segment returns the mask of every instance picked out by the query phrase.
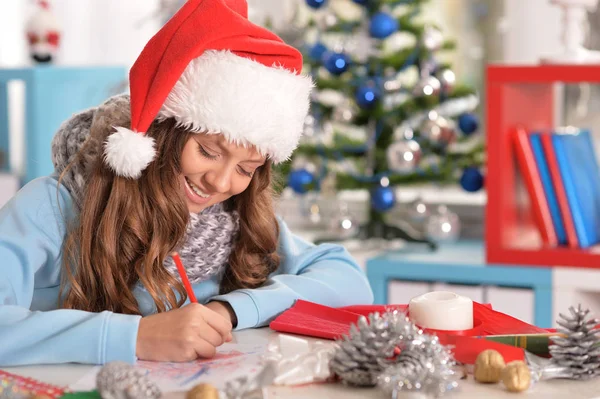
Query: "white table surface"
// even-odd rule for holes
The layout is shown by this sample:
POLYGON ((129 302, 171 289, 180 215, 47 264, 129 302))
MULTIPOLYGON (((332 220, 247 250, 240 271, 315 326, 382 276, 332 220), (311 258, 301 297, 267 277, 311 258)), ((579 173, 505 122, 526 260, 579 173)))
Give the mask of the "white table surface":
MULTIPOLYGON (((517 394, 507 392, 501 384, 491 385, 485 385, 474 382, 471 375, 467 380, 461 380, 459 390, 445 396, 443 398, 469 398, 476 399, 487 398, 491 399, 502 398, 555 399, 563 398, 574 399, 600 399, 600 378, 590 381, 583 382, 577 381, 555 380, 538 383, 525 393, 517 394)), ((349 387, 339 383, 329 383, 295 387, 270 387, 265 398, 287 398, 298 399, 303 398, 342 399, 353 399, 386 398, 385 394, 375 388, 366 388, 362 389, 349 387)), ((86 365, 68 364, 70 365, 51 365, 2 368, 6 371, 61 386, 67 386, 77 381, 93 367, 86 365)), ((265 341, 277 333, 266 328, 254 330, 248 330, 234 333, 234 341, 241 344, 255 343, 259 341, 265 341)), ((167 393, 163 397, 175 399, 184 398, 184 393, 167 393)))

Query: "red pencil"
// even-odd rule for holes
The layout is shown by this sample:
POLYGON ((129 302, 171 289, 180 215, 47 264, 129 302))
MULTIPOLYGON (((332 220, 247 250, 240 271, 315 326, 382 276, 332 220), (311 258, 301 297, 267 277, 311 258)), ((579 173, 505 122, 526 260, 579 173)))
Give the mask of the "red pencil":
POLYGON ((176 265, 182 281, 186 290, 188 297, 192 303, 197 303, 197 299, 195 295, 182 262, 178 253, 173 253, 172 256, 176 265))

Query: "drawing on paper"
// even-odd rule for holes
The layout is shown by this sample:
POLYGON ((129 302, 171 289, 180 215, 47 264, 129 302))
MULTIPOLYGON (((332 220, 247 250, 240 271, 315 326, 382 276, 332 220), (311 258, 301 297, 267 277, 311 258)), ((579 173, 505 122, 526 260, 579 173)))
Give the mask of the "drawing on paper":
MULTIPOLYGON (((135 366, 146 371, 149 378, 164 392, 174 392, 187 390, 200 383, 207 382, 220 389, 224 388, 226 382, 241 376, 255 374, 260 371, 260 361, 265 349, 264 345, 223 344, 214 358, 197 360, 193 362, 180 363, 172 362, 162 362, 138 361, 135 366)), ((74 391, 82 391, 94 389, 96 376, 101 367, 95 367, 69 388, 74 391)))
POLYGON ((186 363, 176 363, 154 362, 141 361, 136 364, 137 367, 147 370, 150 378, 160 385, 162 383, 169 386, 173 389, 177 388, 184 389, 190 385, 194 385, 202 381, 212 381, 221 380, 225 377, 228 379, 235 375, 251 373, 255 373, 259 371, 259 356, 263 351, 251 352, 244 352, 236 350, 225 352, 221 352, 211 359, 204 359, 186 363))

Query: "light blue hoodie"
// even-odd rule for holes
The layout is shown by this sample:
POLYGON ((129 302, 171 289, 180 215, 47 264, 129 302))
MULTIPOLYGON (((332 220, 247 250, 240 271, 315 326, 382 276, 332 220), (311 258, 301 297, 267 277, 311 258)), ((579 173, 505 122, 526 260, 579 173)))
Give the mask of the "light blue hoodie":
MULTIPOLYGON (((65 233, 65 219, 73 216, 74 208, 70 193, 52 177, 44 177, 31 182, 21 189, 12 200, 0 210, 0 366, 74 362, 78 363, 101 364, 118 360, 135 363, 136 337, 141 316, 119 314, 107 311, 96 313, 58 308, 58 293, 61 277, 61 248, 65 233)), ((334 307, 372 303, 373 295, 365 275, 343 247, 330 244, 315 246, 292 234, 280 219, 279 252, 282 260, 279 270, 271 275, 265 285, 257 289, 243 289, 219 296, 217 277, 194 285, 194 290, 199 302, 204 303, 212 299, 229 302, 238 317, 237 330, 266 325, 298 299, 302 299, 334 307)), ((155 306, 149 294, 141 288, 135 288, 134 292, 143 315, 155 313, 155 306)))

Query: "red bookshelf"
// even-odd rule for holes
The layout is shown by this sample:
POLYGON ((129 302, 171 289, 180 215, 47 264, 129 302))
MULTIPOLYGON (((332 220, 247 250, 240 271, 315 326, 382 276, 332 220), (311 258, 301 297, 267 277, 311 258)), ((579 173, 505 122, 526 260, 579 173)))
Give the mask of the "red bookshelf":
POLYGON ((600 268, 600 246, 584 249, 561 247, 547 247, 542 244, 541 237, 532 217, 532 211, 527 192, 519 174, 513 144, 509 135, 511 128, 520 125, 529 130, 556 128, 554 110, 555 106, 554 89, 557 83, 570 83, 587 82, 600 84, 600 65, 550 65, 518 66, 488 65, 486 73, 487 97, 487 165, 486 188, 487 192, 486 221, 486 262, 510 265, 556 266, 600 268))

